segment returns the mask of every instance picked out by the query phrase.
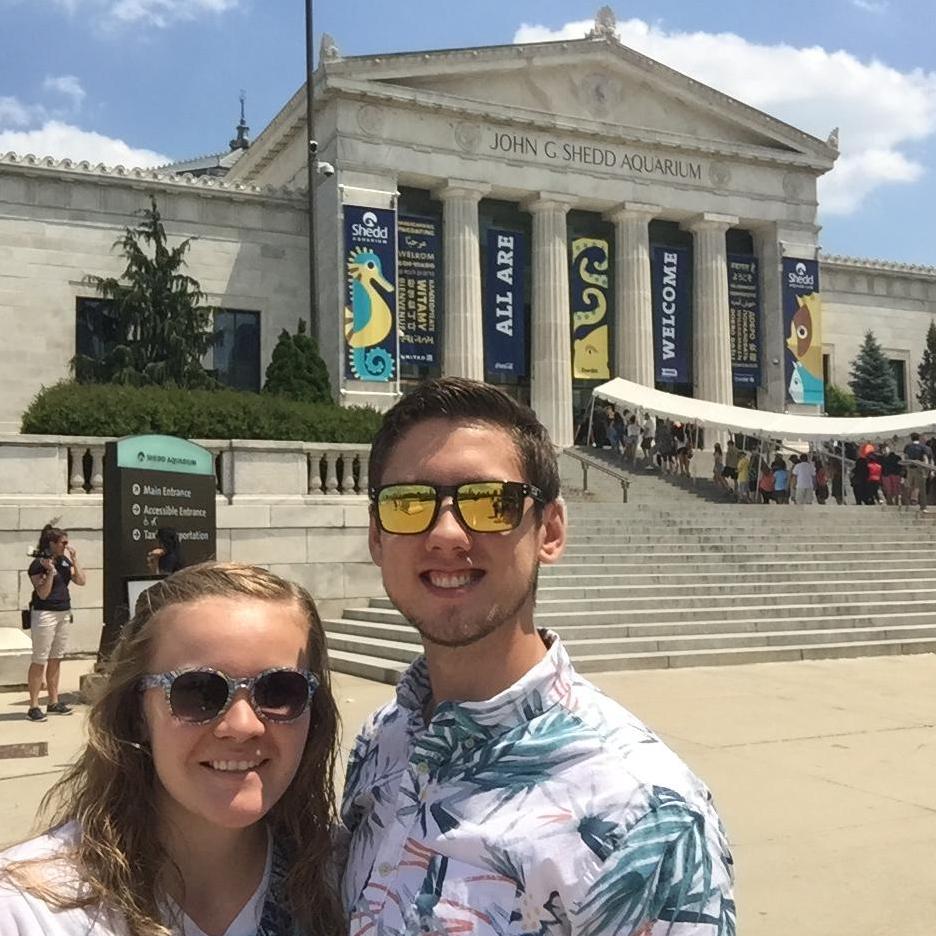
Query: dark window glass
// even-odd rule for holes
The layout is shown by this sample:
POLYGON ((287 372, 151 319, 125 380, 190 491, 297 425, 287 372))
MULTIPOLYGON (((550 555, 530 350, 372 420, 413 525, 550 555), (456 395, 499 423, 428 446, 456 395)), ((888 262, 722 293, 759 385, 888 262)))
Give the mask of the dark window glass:
POLYGON ((95 360, 101 360, 117 343, 117 322, 112 310, 112 303, 108 300, 95 298, 79 297, 76 301, 76 340, 75 344, 76 354, 95 360))
POLYGON ((890 359, 889 362, 893 372, 897 387, 897 396, 906 411, 907 405, 906 382, 906 361, 899 359, 890 359))
POLYGON ((260 388, 260 313, 252 311, 221 309, 216 312, 214 323, 217 339, 213 349, 214 373, 219 382, 233 389, 258 392, 260 388))
POLYGON ((822 358, 823 370, 823 380, 825 385, 828 386, 831 382, 830 378, 831 374, 831 363, 829 354, 823 354, 822 358))

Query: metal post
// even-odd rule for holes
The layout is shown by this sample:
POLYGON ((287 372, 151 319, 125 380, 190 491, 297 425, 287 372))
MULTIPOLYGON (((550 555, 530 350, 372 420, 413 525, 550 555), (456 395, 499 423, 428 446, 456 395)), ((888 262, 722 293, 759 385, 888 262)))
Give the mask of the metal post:
POLYGON ((586 437, 585 448, 589 448, 592 444, 593 418, 596 397, 593 394, 591 401, 591 406, 589 412, 588 428, 586 437))
POLYGON ((307 177, 308 199, 309 308, 310 336, 317 342, 319 341, 317 303, 316 254, 315 243, 315 215, 313 205, 316 168, 317 144, 314 137, 314 44, 313 17, 313 0, 305 0, 306 58, 307 177))

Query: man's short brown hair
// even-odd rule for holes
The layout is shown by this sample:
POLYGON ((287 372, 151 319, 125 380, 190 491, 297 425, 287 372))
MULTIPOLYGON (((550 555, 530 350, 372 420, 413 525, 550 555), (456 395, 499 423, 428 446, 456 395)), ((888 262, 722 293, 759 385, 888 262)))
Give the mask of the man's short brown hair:
POLYGON ((425 381, 393 406, 385 415, 372 444, 369 462, 369 481, 373 489, 381 485, 386 464, 392 452, 407 431, 419 424, 436 418, 454 422, 477 421, 507 431, 516 446, 525 481, 540 488, 547 503, 557 499, 561 490, 556 452, 546 430, 532 409, 519 403, 495 386, 459 377, 442 377, 425 381))

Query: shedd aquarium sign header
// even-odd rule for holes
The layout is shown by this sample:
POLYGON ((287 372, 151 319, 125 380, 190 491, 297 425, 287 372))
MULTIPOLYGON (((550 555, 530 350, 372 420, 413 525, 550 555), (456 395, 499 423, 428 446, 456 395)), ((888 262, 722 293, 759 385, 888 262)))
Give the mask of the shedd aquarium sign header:
POLYGON ((572 166, 592 166, 608 169, 617 169, 627 174, 664 177, 698 182, 702 180, 702 166, 701 162, 669 157, 662 157, 650 151, 631 150, 624 147, 611 147, 569 142, 523 134, 494 130, 489 133, 487 152, 504 154, 513 157, 526 157, 545 163, 572 166))

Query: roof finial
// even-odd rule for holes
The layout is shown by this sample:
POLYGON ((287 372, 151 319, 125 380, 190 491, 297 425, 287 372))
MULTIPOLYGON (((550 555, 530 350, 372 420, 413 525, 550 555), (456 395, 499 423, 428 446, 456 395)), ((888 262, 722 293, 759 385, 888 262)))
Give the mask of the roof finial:
POLYGON ((322 33, 319 56, 320 60, 334 61, 341 58, 341 53, 333 37, 327 33, 322 33))
POLYGON ((828 145, 837 151, 839 150, 839 127, 835 127, 830 133, 826 141, 828 145))
POLYGON ((605 5, 598 10, 595 19, 595 25, 587 34, 586 38, 609 39, 616 39, 617 18, 613 10, 610 6, 605 5))
POLYGON ((240 121, 236 129, 237 137, 229 142, 231 151, 248 149, 250 145, 248 138, 249 131, 249 127, 246 123, 245 116, 245 92, 241 89, 240 96, 240 121))

